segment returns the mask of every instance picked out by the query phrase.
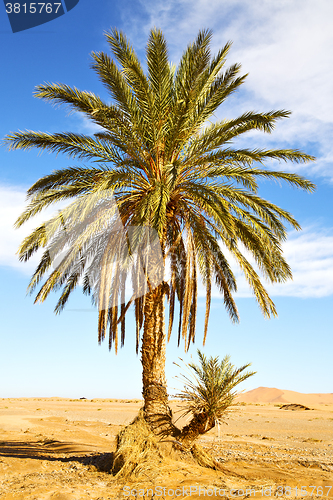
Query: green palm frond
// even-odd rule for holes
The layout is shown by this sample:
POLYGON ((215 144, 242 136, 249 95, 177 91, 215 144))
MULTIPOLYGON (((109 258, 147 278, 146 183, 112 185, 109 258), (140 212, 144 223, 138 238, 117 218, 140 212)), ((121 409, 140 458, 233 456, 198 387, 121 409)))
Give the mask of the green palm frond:
POLYGON ((77 158, 81 159, 86 158, 98 162, 117 162, 121 161, 121 157, 113 146, 105 141, 81 134, 69 133, 61 133, 51 134, 29 131, 24 132, 19 132, 8 135, 5 140, 10 146, 11 150, 20 149, 27 150, 35 147, 42 150, 47 150, 54 153, 64 153, 73 158, 77 158))

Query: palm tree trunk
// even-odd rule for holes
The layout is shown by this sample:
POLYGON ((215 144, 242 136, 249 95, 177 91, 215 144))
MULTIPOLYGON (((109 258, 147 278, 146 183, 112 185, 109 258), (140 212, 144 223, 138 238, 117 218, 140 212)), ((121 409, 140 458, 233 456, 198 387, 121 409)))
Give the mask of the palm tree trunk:
POLYGON ((172 423, 172 413, 168 403, 168 399, 165 374, 166 339, 164 309, 165 283, 163 283, 147 294, 145 299, 144 318, 144 324, 141 353, 141 359, 143 370, 142 378, 143 382, 144 414, 145 419, 149 424, 155 434, 170 435, 176 435, 180 432, 172 423))

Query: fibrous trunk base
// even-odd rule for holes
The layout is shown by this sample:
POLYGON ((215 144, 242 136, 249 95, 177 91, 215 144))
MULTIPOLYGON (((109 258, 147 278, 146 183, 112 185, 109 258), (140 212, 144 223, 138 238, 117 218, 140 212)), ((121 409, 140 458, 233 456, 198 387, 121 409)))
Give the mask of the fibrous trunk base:
POLYGON ((176 439, 171 435, 162 437, 155 434, 149 424, 145 419, 143 410, 140 410, 139 414, 133 422, 120 431, 117 437, 117 447, 111 471, 117 478, 122 479, 133 477, 147 476, 158 475, 163 467, 167 467, 167 460, 174 459, 186 461, 217 470, 223 470, 220 463, 215 460, 200 446, 194 443, 188 444, 182 443, 176 439))
POLYGON ((131 476, 140 476, 141 474, 158 468, 163 460, 163 457, 158 448, 157 442, 157 438, 151 430, 149 425, 144 419, 142 410, 140 410, 139 415, 135 418, 133 422, 120 431, 117 437, 117 449, 114 458, 113 466, 111 471, 118 478, 127 478, 131 476))

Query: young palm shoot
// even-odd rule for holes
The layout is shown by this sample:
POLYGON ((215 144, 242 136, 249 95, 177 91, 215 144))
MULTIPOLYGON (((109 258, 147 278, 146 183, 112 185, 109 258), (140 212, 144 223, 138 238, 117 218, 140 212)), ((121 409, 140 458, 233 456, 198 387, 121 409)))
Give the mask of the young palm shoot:
POLYGON ((192 443, 201 434, 205 433, 223 421, 226 415, 226 411, 235 403, 235 399, 238 393, 235 387, 248 378, 257 372, 251 371, 245 371, 251 364, 251 362, 237 369, 230 361, 230 356, 225 356, 220 362, 218 356, 208 358, 198 349, 199 364, 191 363, 185 364, 190 370, 190 378, 184 375, 181 377, 184 382, 184 389, 176 395, 184 404, 182 405, 181 416, 192 415, 190 423, 184 427, 178 440, 188 445, 192 443))

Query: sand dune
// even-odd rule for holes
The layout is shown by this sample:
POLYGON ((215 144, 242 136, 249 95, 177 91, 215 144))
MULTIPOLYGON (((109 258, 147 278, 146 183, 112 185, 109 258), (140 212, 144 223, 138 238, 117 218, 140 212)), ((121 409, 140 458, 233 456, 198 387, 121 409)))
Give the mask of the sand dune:
POLYGON ((333 393, 328 393, 306 394, 288 390, 282 390, 275 388, 260 387, 244 393, 239 396, 238 400, 247 403, 290 403, 301 404, 307 406, 323 404, 333 404, 333 393))

